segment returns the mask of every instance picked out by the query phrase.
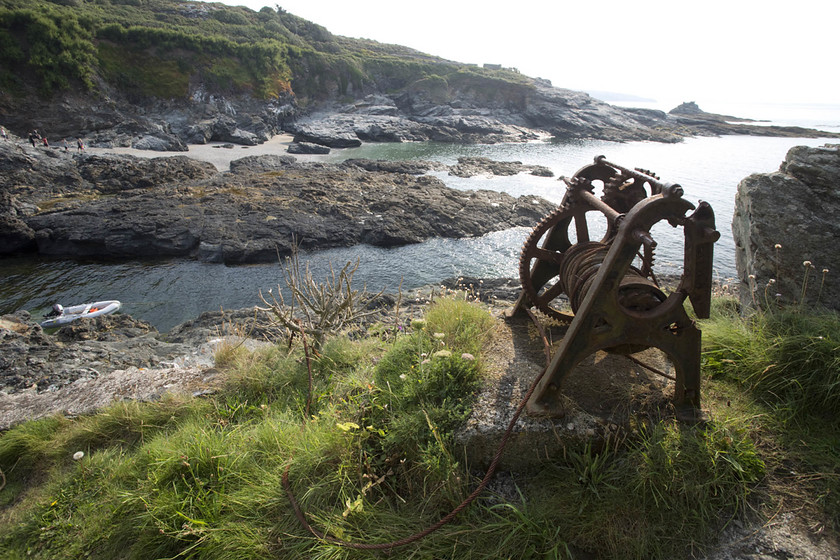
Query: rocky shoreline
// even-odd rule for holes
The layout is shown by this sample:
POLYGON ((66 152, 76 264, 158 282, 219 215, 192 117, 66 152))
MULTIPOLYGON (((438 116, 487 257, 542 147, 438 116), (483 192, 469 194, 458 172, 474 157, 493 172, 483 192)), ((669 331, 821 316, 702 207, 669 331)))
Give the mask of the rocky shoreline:
MULTIPOLYGON (((517 226, 531 226, 553 209, 554 205, 534 196, 515 197, 492 191, 462 191, 446 187, 442 181, 424 173, 448 168, 436 162, 393 162, 349 160, 339 164, 300 162, 293 157, 276 155, 248 156, 231 162, 229 172, 219 172, 213 165, 179 156, 147 159, 124 155, 100 155, 30 147, 16 138, 0 144, 0 255, 35 254, 103 261, 147 256, 180 257, 233 264, 275 261, 279 256, 290 255, 295 246, 307 249, 345 247, 362 243, 386 247, 416 243, 434 237, 471 237, 517 226)), ((508 175, 523 172, 549 177, 549 169, 512 162, 494 162, 481 158, 464 158, 448 172, 462 176, 484 173, 508 175)))
POLYGON ((757 126, 752 120, 703 112, 691 101, 668 112, 643 108, 627 108, 610 105, 583 92, 554 87, 546 80, 519 76, 522 82, 506 91, 494 91, 493 95, 478 95, 468 87, 462 91, 456 88, 439 98, 421 89, 389 93, 378 91, 347 100, 329 99, 302 109, 293 95, 260 101, 245 95, 227 96, 196 90, 185 100, 129 99, 121 92, 104 88, 105 99, 68 93, 46 101, 35 96, 16 99, 0 96, 0 107, 6 128, 22 137, 35 128, 57 145, 63 138, 83 137, 89 146, 105 148, 129 147, 156 151, 187 151, 187 145, 223 142, 244 146, 260 145, 276 134, 287 133, 295 136, 294 154, 358 146, 363 142, 405 142, 428 141, 470 143, 522 142, 551 137, 559 140, 594 139, 623 142, 630 141, 678 142, 690 136, 748 135, 787 137, 838 137, 838 134, 799 127, 757 126))
MULTIPOLYGON (((75 415, 89 413, 109 403, 123 399, 154 400, 171 391, 193 393, 213 390, 214 384, 222 381, 214 367, 214 352, 225 341, 243 342, 251 348, 266 344, 284 343, 288 335, 285 330, 276 324, 271 313, 259 307, 206 312, 164 333, 146 322, 121 313, 74 321, 49 334, 24 310, 0 317, 0 432, 20 422, 56 413, 75 415)), ((414 318, 421 316, 426 303, 445 290, 461 289, 470 293, 472 298, 501 307, 509 306, 519 294, 519 283, 512 279, 494 279, 452 278, 438 285, 415 289, 399 295, 382 293, 367 302, 367 307, 376 312, 354 327, 362 333, 372 324, 406 325, 414 318)))

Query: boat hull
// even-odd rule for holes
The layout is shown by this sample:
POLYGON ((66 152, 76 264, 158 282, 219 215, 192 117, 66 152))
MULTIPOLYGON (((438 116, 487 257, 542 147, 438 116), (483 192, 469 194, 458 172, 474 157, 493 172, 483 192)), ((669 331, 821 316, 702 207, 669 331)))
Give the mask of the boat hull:
POLYGON ((42 321, 40 324, 42 328, 53 328, 68 324, 80 318, 92 318, 113 313, 121 308, 121 303, 116 300, 108 300, 66 307, 61 315, 42 321))

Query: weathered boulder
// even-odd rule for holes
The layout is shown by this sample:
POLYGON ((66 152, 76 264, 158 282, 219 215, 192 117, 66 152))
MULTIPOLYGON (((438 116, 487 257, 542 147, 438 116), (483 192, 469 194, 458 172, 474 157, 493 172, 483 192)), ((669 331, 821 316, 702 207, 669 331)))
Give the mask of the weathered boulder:
POLYGON ((361 141, 353 130, 352 122, 347 119, 338 119, 327 118, 319 120, 308 120, 287 126, 287 130, 294 133, 294 142, 307 142, 332 148, 342 148, 357 147, 361 145, 361 141))
POLYGON ((287 152, 291 154, 322 154, 320 155, 329 154, 331 150, 329 147, 311 143, 309 142, 294 142, 287 147, 287 152))
POLYGON ((188 151, 188 148, 184 142, 175 136, 169 135, 158 135, 146 134, 130 142, 131 147, 136 149, 156 151, 188 151))
POLYGON ((291 167, 296 166, 296 159, 290 156, 270 155, 252 156, 247 156, 230 162, 229 166, 230 172, 235 174, 244 173, 258 173, 274 171, 291 167))
POLYGON ((808 304, 817 304, 840 311, 840 256, 835 245, 840 233, 840 144, 813 148, 804 146, 792 147, 777 173, 755 174, 743 179, 738 186, 732 227, 736 249, 736 266, 740 284, 741 304, 748 307, 770 305, 778 300, 782 303, 800 302, 805 288, 804 301, 808 304))

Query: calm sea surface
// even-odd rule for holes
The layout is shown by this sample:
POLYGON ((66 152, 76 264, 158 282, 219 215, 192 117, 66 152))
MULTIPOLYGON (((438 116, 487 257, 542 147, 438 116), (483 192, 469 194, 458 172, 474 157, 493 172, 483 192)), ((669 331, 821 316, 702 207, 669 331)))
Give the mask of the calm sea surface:
MULTIPOLYGON (((600 154, 623 166, 651 169, 665 181, 682 184, 688 201, 707 200, 714 208, 722 238, 715 246, 715 275, 724 279, 735 275, 731 222, 736 186, 746 175, 776 171, 790 147, 798 145, 818 146, 833 140, 731 136, 718 138, 690 138, 679 144, 639 143, 616 143, 600 141, 482 145, 460 145, 429 143, 395 144, 369 144, 356 149, 337 150, 322 160, 336 162, 349 158, 438 160, 451 165, 461 156, 482 156, 501 161, 516 161, 547 166, 558 176, 570 176, 600 154)), ((181 260, 128 262, 104 264, 38 258, 0 259, 0 315, 23 308, 40 317, 55 301, 67 305, 103 299, 121 299, 124 312, 148 321, 162 332, 207 310, 230 309, 260 304, 257 292, 276 288, 281 279, 279 264, 229 266, 181 260)), ((316 279, 324 279, 331 263, 339 269, 346 261, 361 261, 354 280, 372 291, 408 289, 463 275, 482 277, 516 277, 520 248, 531 228, 515 228, 468 240, 434 239, 417 245, 388 249, 364 246, 302 254, 302 260, 308 262, 316 279)), ((709 111, 818 128, 829 131, 840 131, 840 105, 775 106, 702 107, 709 111)), ((564 189, 559 179, 529 176, 456 178, 442 173, 437 176, 453 188, 502 190, 512 195, 537 195, 559 203, 564 189)), ((682 270, 682 231, 660 223, 652 233, 659 243, 655 271, 678 273, 682 270)), ((259 152, 253 149, 228 151, 230 160, 259 152)), ((283 145, 270 144, 258 151, 281 153, 283 145)), ((213 162, 222 167, 218 161, 224 150, 213 151, 213 162)), ((191 156, 201 158, 207 147, 198 147, 191 156)), ((161 154, 143 153, 151 158, 161 154)))

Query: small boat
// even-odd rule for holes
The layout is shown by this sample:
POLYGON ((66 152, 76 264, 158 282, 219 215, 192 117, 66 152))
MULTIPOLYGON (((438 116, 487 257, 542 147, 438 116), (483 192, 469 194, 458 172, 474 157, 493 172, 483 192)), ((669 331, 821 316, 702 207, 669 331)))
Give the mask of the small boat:
POLYGON ((120 309, 121 305, 120 301, 114 300, 101 301, 71 306, 66 308, 58 304, 54 305, 52 311, 45 316, 49 318, 40 323, 42 328, 51 328, 61 326, 80 318, 91 318, 112 313, 120 309))

